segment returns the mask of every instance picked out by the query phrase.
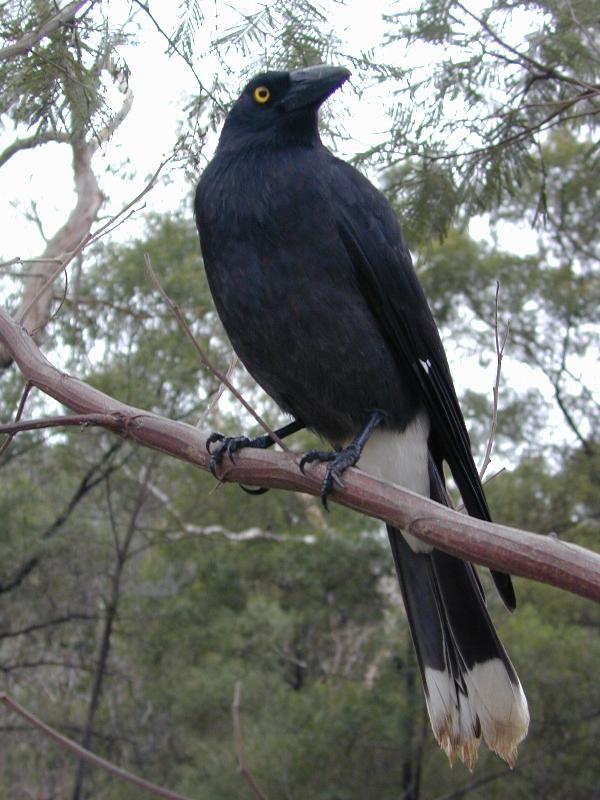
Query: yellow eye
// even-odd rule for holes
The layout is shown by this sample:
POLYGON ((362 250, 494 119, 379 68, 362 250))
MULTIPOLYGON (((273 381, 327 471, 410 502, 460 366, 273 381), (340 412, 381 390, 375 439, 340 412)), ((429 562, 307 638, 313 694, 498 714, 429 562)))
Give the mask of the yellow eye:
POLYGON ((258 86, 254 91, 253 96, 256 102, 260 104, 264 104, 268 101, 270 97, 270 93, 269 89, 265 86, 258 86))

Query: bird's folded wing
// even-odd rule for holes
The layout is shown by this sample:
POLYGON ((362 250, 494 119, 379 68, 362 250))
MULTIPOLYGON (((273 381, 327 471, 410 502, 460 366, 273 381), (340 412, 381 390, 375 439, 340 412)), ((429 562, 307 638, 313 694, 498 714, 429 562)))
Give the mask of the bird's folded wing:
MULTIPOLYGON (((490 521, 490 513, 479 475, 472 456, 470 441, 437 328, 421 286, 415 274, 409 252, 403 242, 394 215, 378 192, 356 171, 342 162, 335 162, 339 173, 336 195, 337 224, 340 237, 353 266, 358 283, 387 340, 397 357, 400 368, 415 378, 431 422, 431 445, 436 454, 447 462, 469 515, 490 521)), ((494 581, 507 607, 514 610, 516 602, 510 577, 493 571, 494 581)))

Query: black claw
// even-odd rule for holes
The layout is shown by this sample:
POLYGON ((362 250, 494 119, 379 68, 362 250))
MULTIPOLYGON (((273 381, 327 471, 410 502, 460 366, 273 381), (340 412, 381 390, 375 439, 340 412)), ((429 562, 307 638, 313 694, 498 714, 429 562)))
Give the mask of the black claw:
POLYGON ((322 451, 314 450, 306 453, 302 458, 299 464, 299 468, 304 475, 306 470, 304 468, 307 463, 311 463, 318 460, 319 463, 333 461, 336 457, 338 453, 331 451, 322 451))
MULTIPOLYGON (((226 453, 231 461, 235 464, 235 453, 246 447, 265 449, 270 447, 275 443, 273 438, 268 434, 251 439, 245 436, 227 437, 214 431, 207 439, 205 445, 207 450, 211 457, 209 461, 209 468, 214 477, 219 480, 216 470, 221 464, 226 453), (217 442, 220 444, 212 451, 211 446, 217 442)), ((305 426, 299 420, 294 421, 276 431, 276 435, 283 438, 296 432, 305 426)), ((265 488, 252 488, 241 486, 243 490, 249 494, 258 495, 263 494, 269 490, 265 488)))
POLYGON ((217 467, 221 466, 224 456, 227 455, 231 461, 235 464, 234 454, 239 450, 248 446, 252 446, 252 441, 245 436, 233 437, 226 437, 218 433, 213 433, 207 438, 206 447, 211 456, 209 463, 209 468, 214 477, 218 479, 216 472, 217 467), (210 446, 216 442, 219 442, 219 446, 212 450, 210 446))
POLYGON ((205 444, 207 452, 211 453, 210 447, 214 442, 219 441, 223 441, 225 437, 219 433, 213 432, 207 439, 205 444))
POLYGON ((303 456, 299 464, 300 470, 305 473, 304 465, 317 461, 321 463, 328 463, 324 478, 321 485, 321 500, 324 508, 329 512, 328 501, 328 497, 332 490, 334 483, 340 488, 345 488, 341 475, 347 468, 356 464, 361 453, 352 444, 348 447, 341 449, 338 448, 334 451, 310 451, 303 456))
POLYGON ((247 487, 239 483, 241 489, 248 494, 256 496, 261 495, 267 493, 270 489, 263 487, 247 487))

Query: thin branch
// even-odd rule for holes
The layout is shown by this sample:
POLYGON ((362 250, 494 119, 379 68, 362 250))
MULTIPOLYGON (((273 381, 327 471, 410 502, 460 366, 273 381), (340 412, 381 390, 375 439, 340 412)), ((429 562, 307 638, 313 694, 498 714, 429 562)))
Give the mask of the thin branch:
POLYGON ((241 688, 241 683, 239 680, 235 685, 233 702, 231 707, 236 754, 238 759, 239 769, 240 773, 250 788, 254 796, 260 800, 269 800, 258 786, 246 762, 240 714, 241 688))
POLYGON ((86 235, 73 250, 67 253, 60 259, 37 259, 47 261, 58 261, 58 266, 48 277, 20 312, 19 321, 23 323, 30 310, 40 299, 44 293, 54 282, 73 259, 77 256, 87 247, 111 231, 117 220, 127 213, 140 201, 143 196, 153 188, 162 170, 175 156, 173 154, 159 164, 157 169, 142 190, 114 216, 92 233, 86 235))
MULTIPOLYGON (((84 497, 111 474, 117 467, 110 463, 113 456, 122 446, 124 442, 116 441, 102 456, 97 463, 93 464, 83 476, 74 492, 63 509, 53 521, 41 534, 39 538, 43 542, 54 536, 61 528, 84 497)), ((17 589, 23 582, 39 565, 42 558, 41 550, 28 558, 14 571, 11 577, 4 581, 0 581, 0 594, 17 589)))
POLYGON ((517 57, 519 64, 525 64, 538 70, 543 76, 547 76, 556 80, 581 87, 587 90, 597 91, 598 87, 567 75, 558 71, 555 67, 550 67, 538 61, 527 54, 510 45, 501 38, 486 21, 480 18, 466 7, 461 2, 457 2, 457 6, 468 16, 474 20, 499 46, 507 50, 517 57))
POLYGON ((486 471, 491 461, 491 455, 495 440, 497 431, 499 399, 499 391, 503 356, 509 333, 509 322, 506 323, 501 342, 499 332, 499 302, 500 284, 497 280, 496 284, 494 326, 495 336, 495 347, 497 362, 496 374, 493 389, 493 409, 489 436, 484 457, 479 470, 480 478, 483 480, 486 471))
POLYGON ((201 92, 209 98, 217 107, 221 112, 225 111, 225 107, 213 93, 205 87, 197 73, 192 62, 173 40, 164 30, 151 12, 149 7, 149 3, 145 3, 140 0, 133 0, 148 16, 159 34, 165 38, 169 46, 185 63, 191 71, 196 81, 201 92))
POLYGON ((192 343, 202 363, 222 384, 226 386, 233 395, 254 418, 257 422, 276 443, 286 452, 290 452, 289 448, 245 399, 241 393, 235 388, 229 379, 228 375, 219 370, 208 358, 203 351, 178 306, 167 294, 162 286, 158 277, 152 266, 149 254, 145 252, 144 257, 149 274, 160 295, 171 310, 179 324, 192 343))
POLYGON ((34 135, 15 140, 0 153, 0 168, 13 156, 17 153, 28 149, 32 149, 43 144, 51 142, 64 143, 68 143, 70 140, 69 134, 65 132, 55 131, 43 131, 34 135))
MULTIPOLYGON (((313 535, 280 534, 255 526, 239 531, 232 531, 221 525, 216 524, 200 526, 186 522, 181 515, 174 507, 170 497, 152 482, 148 482, 147 487, 151 495, 161 504, 165 511, 174 521, 180 530, 182 535, 189 536, 201 536, 205 537, 220 536, 229 541, 236 542, 250 542, 258 540, 265 540, 281 542, 292 541, 296 543, 300 542, 309 545, 314 545, 318 539, 313 535)), ((179 534, 171 534, 174 539, 179 534)))
POLYGON ((14 630, 0 631, 0 639, 14 638, 59 625, 74 621, 95 621, 99 618, 97 614, 92 614, 72 613, 60 617, 47 620, 43 622, 33 623, 23 628, 14 630))
POLYGON ((5 60, 27 53, 44 38, 49 35, 62 25, 71 20, 77 12, 88 0, 74 0, 59 10, 41 25, 39 29, 31 32, 23 36, 11 45, 0 48, 0 60, 5 60))
POLYGON ((5 693, 0 693, 0 700, 6 707, 26 720, 33 726, 41 731, 60 746, 74 754, 79 758, 88 762, 94 766, 104 770, 115 777, 131 784, 148 794, 168 800, 190 800, 190 798, 147 781, 135 775, 96 755, 62 734, 52 727, 42 721, 5 693))
MULTIPOLYGON (((474 563, 549 584, 600 602, 600 555, 552 536, 544 536, 468 517, 407 490, 379 480, 352 467, 344 474, 344 487, 335 487, 331 500, 407 531, 433 546, 474 563)), ((140 444, 209 471, 210 458, 205 446, 208 433, 199 431, 193 426, 127 405, 54 367, 42 354, 31 337, 0 307, 0 338, 27 380, 76 413, 108 415, 106 428, 140 444)), ((236 463, 228 463, 220 472, 221 480, 255 486, 293 490, 319 497, 324 471, 323 465, 314 465, 303 474, 299 470, 297 460, 292 454, 247 448, 236 454, 236 463)))
MULTIPOLYGON (((34 385, 28 381, 25 385, 19 404, 13 424, 6 427, 10 428, 16 425, 18 426, 29 394, 34 385)), ((5 426, 0 426, 0 433, 9 433, 8 437, 0 448, 0 458, 10 445, 15 435, 19 431, 15 430, 9 430, 5 431, 1 429, 5 426)))
MULTIPOLYGON (((112 428, 114 423, 113 415, 89 413, 91 414, 69 415, 41 418, 34 420, 19 420, 19 417, 12 423, 0 425, 0 434, 8 434, 11 440, 18 432, 34 430, 78 426, 83 427, 98 426, 106 428, 112 428)), ((7 442, 5 442, 2 448, 6 447, 7 442)), ((0 449, 0 456, 4 450, 0 449)))
MULTIPOLYGON (((197 423, 196 427, 201 428, 205 425, 211 413, 218 404, 223 393, 227 387, 225 383, 221 382, 217 390, 209 400, 207 403, 205 408, 197 423)), ((227 379, 230 381, 238 362, 238 356, 233 354, 228 367, 226 374, 227 379)))
MULTIPOLYGON (((83 733, 81 744, 84 749, 89 749, 93 734, 95 718, 103 695, 105 680, 108 669, 108 663, 112 647, 112 638, 121 596, 122 574, 133 538, 138 528, 138 520, 147 495, 147 482, 157 460, 157 454, 144 466, 145 478, 139 486, 122 543, 119 541, 118 530, 112 505, 110 483, 108 477, 106 483, 107 499, 113 532, 115 549, 115 560, 110 581, 110 595, 105 603, 98 655, 96 660, 88 705, 85 727, 83 733)), ((72 795, 73 800, 79 800, 86 775, 86 764, 84 759, 79 759, 72 795)))
POLYGON ((94 149, 97 150, 101 145, 109 140, 128 115, 133 104, 134 96, 132 91, 128 85, 127 75, 126 71, 115 67, 114 63, 111 58, 108 68, 118 89, 123 95, 123 100, 120 108, 102 129, 94 132, 94 149))

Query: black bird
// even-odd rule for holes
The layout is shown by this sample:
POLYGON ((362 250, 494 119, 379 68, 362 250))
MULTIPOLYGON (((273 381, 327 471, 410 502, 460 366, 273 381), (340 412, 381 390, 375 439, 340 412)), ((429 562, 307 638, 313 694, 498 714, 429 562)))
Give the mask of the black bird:
MULTIPOLYGON (((280 431, 281 436, 308 426, 336 449, 308 453, 301 462, 324 461, 328 464, 323 490, 324 501, 345 468, 355 463, 366 472, 447 504, 442 465, 446 460, 469 514, 488 521, 490 516, 440 337, 392 208, 382 194, 352 166, 335 157, 319 140, 318 107, 350 77, 347 69, 324 66, 286 72, 266 72, 255 77, 246 86, 226 118, 215 155, 202 176, 196 194, 195 213, 208 280, 219 314, 236 352, 255 379, 294 420, 280 431)), ((472 565, 430 547, 389 525, 389 538, 419 663, 433 732, 451 761, 457 757, 473 768, 481 739, 512 766, 518 745, 527 733, 529 714, 521 684, 486 611, 482 587, 472 565)), ((269 446, 270 438, 226 438, 214 433, 210 440, 214 466, 243 446, 269 446)), ((493 572, 495 583, 508 609, 516 607, 510 576, 493 572)))

